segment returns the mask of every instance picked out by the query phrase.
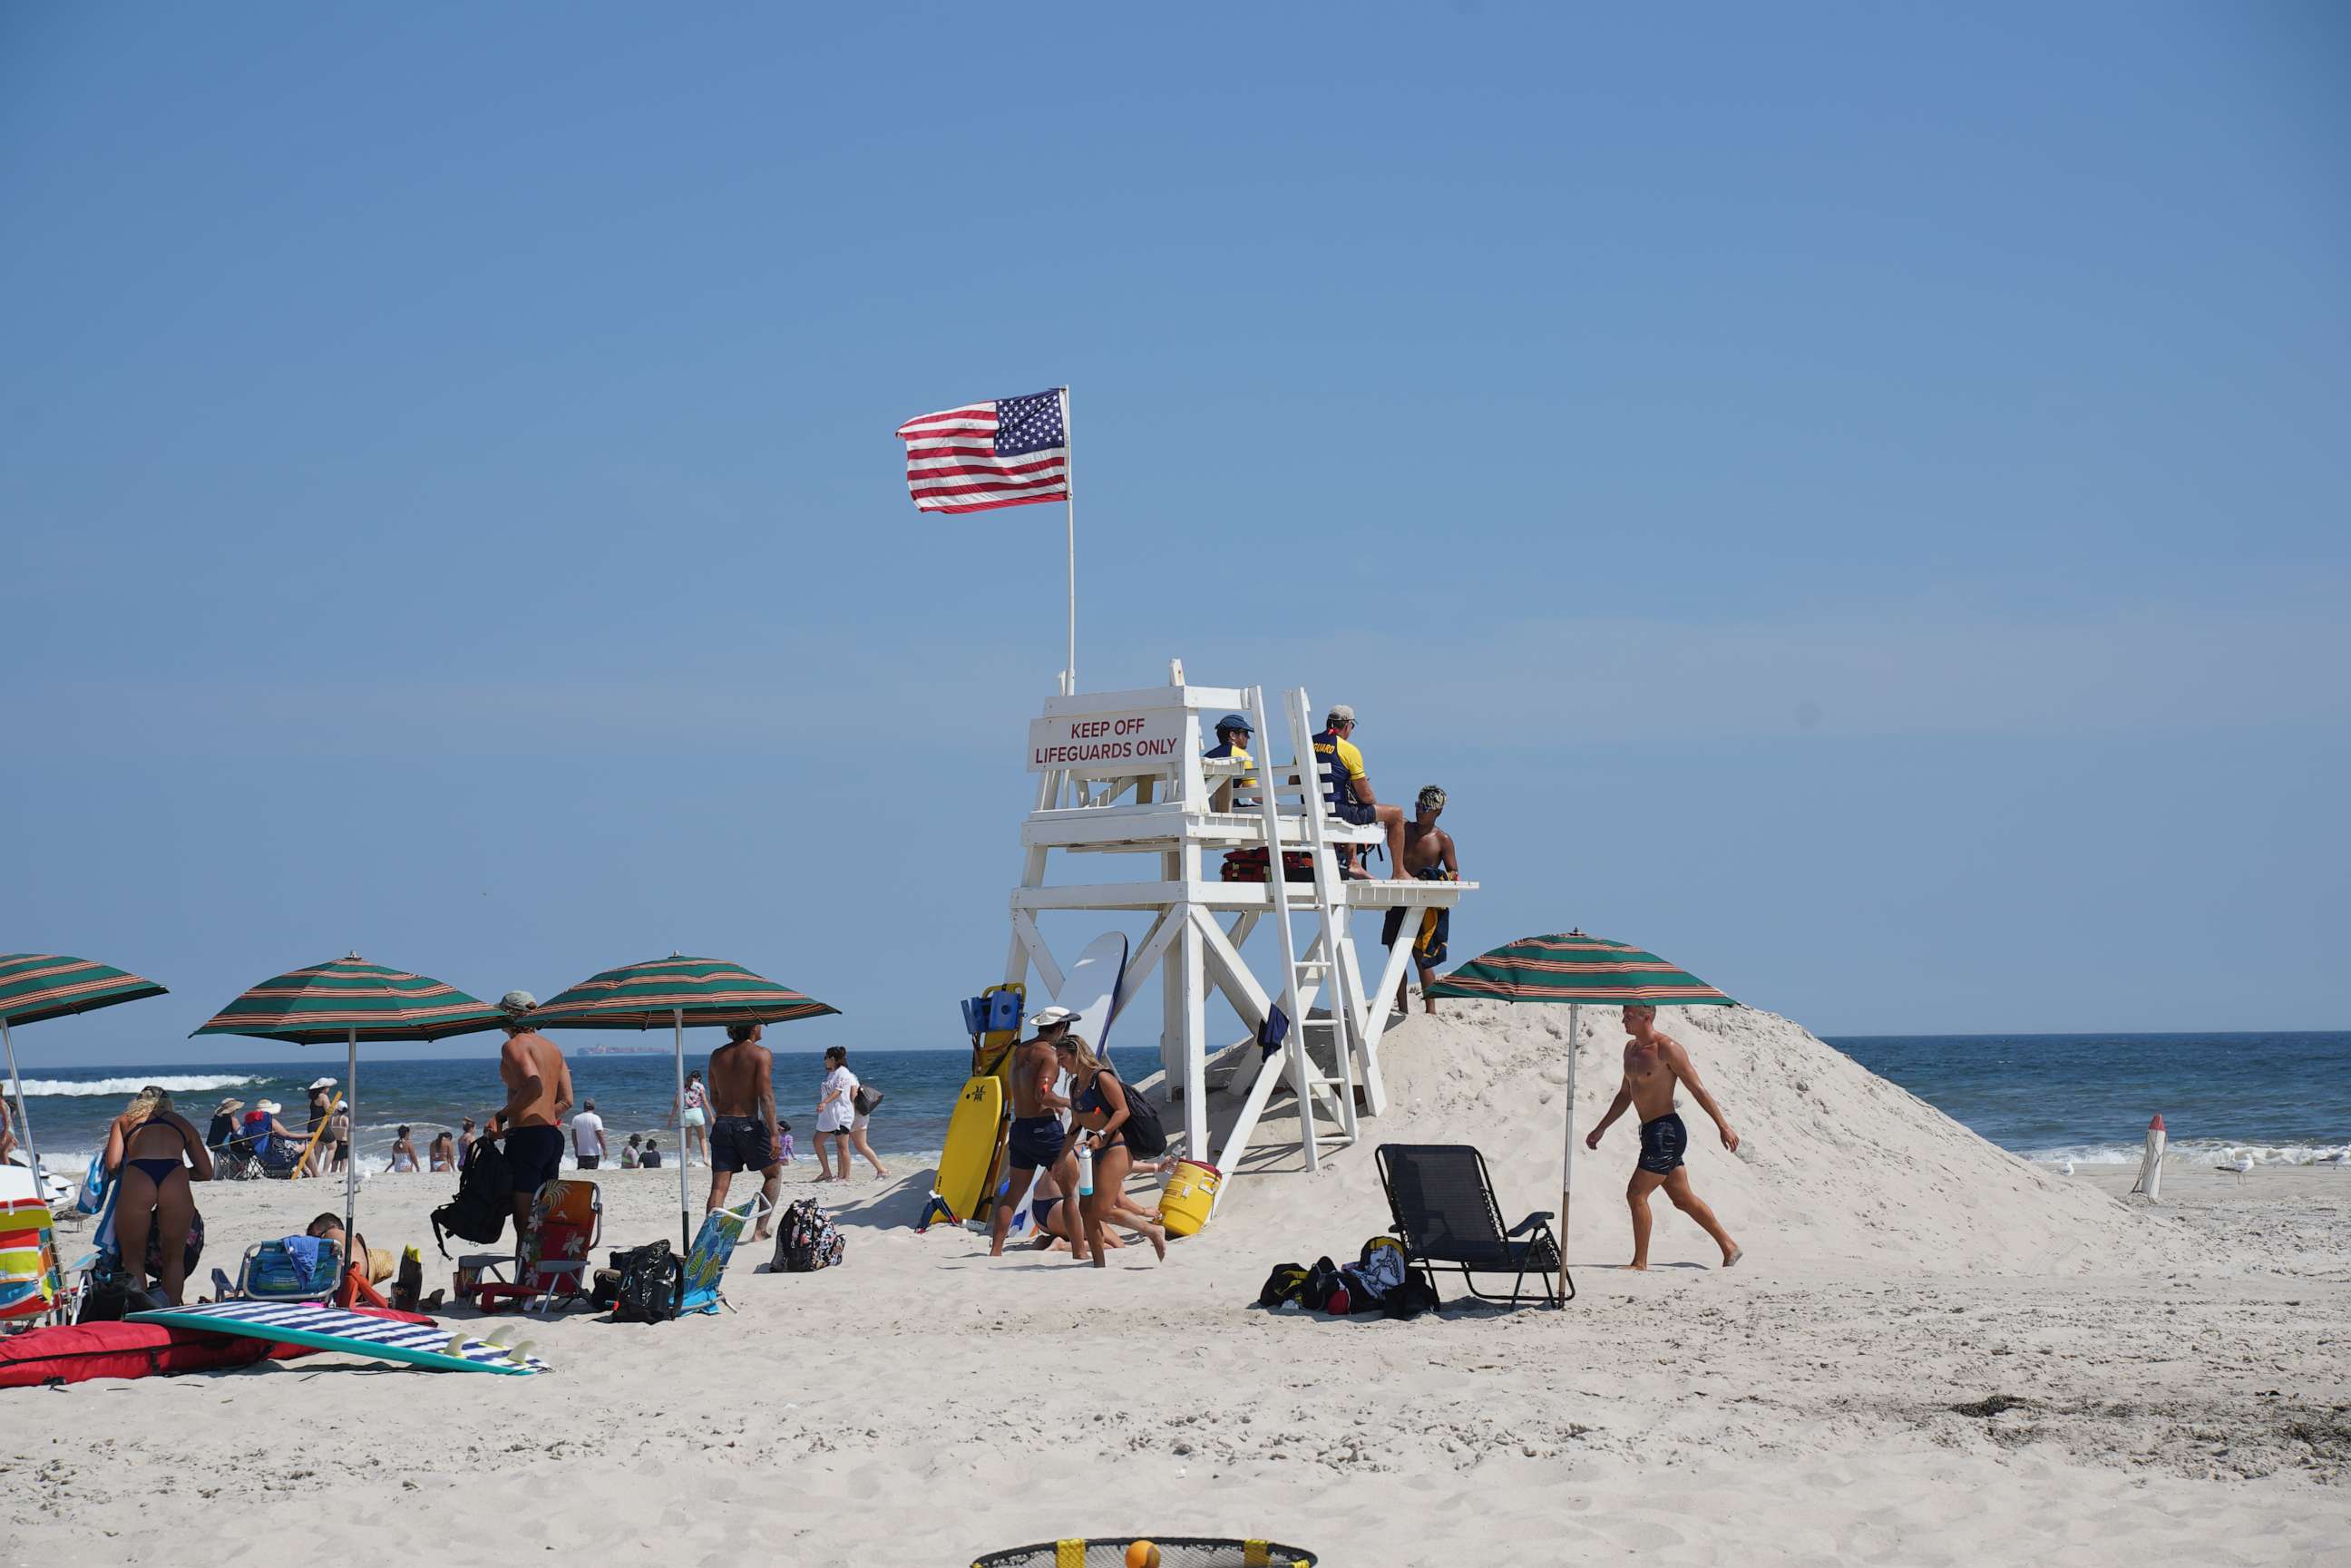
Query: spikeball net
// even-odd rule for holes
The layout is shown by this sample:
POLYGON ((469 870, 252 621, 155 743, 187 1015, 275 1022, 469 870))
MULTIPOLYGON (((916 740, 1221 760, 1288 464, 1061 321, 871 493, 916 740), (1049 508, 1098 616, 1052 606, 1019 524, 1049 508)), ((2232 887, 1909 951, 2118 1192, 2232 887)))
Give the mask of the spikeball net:
POLYGON ((1161 1568, 1314 1568, 1318 1559, 1310 1552, 1270 1542, 1170 1536, 1148 1536, 1067 1540, 999 1551, 977 1558, 972 1568, 1126 1568, 1128 1548, 1141 1540, 1159 1547, 1161 1568))

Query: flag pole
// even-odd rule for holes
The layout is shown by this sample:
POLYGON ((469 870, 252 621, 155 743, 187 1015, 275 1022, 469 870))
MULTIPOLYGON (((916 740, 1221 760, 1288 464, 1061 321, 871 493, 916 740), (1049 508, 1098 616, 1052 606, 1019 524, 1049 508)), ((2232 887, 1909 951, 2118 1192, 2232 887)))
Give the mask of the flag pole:
POLYGON ((1076 682, 1075 633, 1077 606, 1074 549, 1073 434, 1071 423, 1071 403, 1069 388, 1059 389, 1065 449, 1064 474, 1068 581, 1068 692, 1074 693, 1076 682))

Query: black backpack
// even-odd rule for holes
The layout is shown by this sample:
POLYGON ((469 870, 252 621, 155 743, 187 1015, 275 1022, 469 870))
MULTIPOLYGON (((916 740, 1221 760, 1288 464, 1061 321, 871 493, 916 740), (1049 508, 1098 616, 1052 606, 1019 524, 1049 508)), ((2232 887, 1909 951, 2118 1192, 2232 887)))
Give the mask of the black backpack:
POLYGON ((486 1244, 498 1242, 512 1214, 511 1199, 514 1187, 505 1155, 495 1144, 486 1139, 475 1142, 461 1172, 458 1190, 452 1201, 434 1209, 429 1217, 442 1257, 448 1258, 445 1240, 451 1234, 470 1242, 486 1244))
POLYGON ((1261 1308, 1277 1309, 1285 1302, 1301 1300, 1310 1271, 1305 1266, 1287 1262, 1271 1270, 1257 1299, 1256 1304, 1261 1308))
POLYGON ((620 1265, 611 1317, 614 1322, 658 1322, 674 1321, 678 1317, 684 1289, 684 1264, 664 1239, 615 1256, 620 1265))
POLYGON ((1143 1092, 1120 1079, 1128 1111, 1127 1118, 1119 1130, 1131 1154, 1137 1159, 1156 1159, 1165 1155, 1168 1146, 1163 1123, 1156 1108, 1143 1092))

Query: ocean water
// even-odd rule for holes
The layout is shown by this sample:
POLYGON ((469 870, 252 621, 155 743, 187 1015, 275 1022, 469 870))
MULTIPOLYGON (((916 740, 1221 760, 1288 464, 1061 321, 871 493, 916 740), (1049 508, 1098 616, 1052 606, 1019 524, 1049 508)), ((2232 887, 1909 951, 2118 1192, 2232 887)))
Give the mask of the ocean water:
POLYGON ((1828 1041, 1871 1071, 1897 1083, 1993 1142, 2034 1160, 2137 1164, 2149 1119, 2162 1113, 2171 1149, 2187 1158, 2249 1153, 2263 1164, 2305 1164, 2351 1146, 2351 1032, 1842 1037, 1828 1041))
MULTIPOLYGON (((2137 1160, 2149 1115, 2163 1113, 2173 1148, 2188 1158, 2250 1152, 2263 1163, 2305 1164, 2351 1145, 2351 1033, 1843 1037, 1829 1043, 1999 1145, 2033 1159, 2126 1164, 2137 1160)), ((93 1149, 127 1100, 147 1082, 167 1087, 201 1129, 220 1098, 274 1099, 287 1106, 287 1125, 300 1127, 308 1082, 342 1073, 340 1052, 319 1051, 309 1062, 32 1070, 26 1078, 28 1105, 45 1157, 68 1167, 93 1149)), ((399 1124, 410 1124, 421 1155, 433 1133, 490 1112, 503 1101, 494 1060, 419 1058, 412 1046, 366 1047, 360 1063, 360 1152, 381 1167, 399 1124)), ((886 1095, 868 1134, 883 1159, 919 1160, 941 1148, 956 1094, 967 1073, 968 1051, 854 1051, 851 1067, 886 1095)), ((664 1125, 674 1096, 669 1054, 599 1054, 569 1046, 576 1092, 596 1101, 615 1145, 630 1132, 651 1133, 672 1149, 677 1134, 664 1125)), ((777 1055, 778 1105, 805 1158, 810 1148, 821 1057, 811 1051, 777 1055)), ((1130 1049, 1121 1064, 1138 1073, 1156 1070, 1155 1057, 1130 1049)), ((705 1045, 688 1057, 690 1066, 706 1060, 705 1045)))
MULTIPOLYGON (((172 1092, 178 1109, 203 1131, 221 1099, 275 1100, 285 1108, 278 1119, 297 1133, 306 1127, 307 1085, 319 1077, 343 1077, 343 1055, 339 1048, 306 1061, 189 1066, 110 1066, 81 1071, 38 1067, 24 1074, 27 1107, 46 1165, 71 1166, 102 1143, 110 1121, 143 1086, 155 1083, 172 1092)), ((361 1157, 382 1168, 400 1124, 408 1124, 421 1160, 434 1134, 472 1116, 478 1124, 505 1101, 495 1058, 433 1059, 410 1054, 422 1047, 394 1045, 361 1046, 355 1145, 361 1157)), ((968 1051, 853 1051, 850 1064, 866 1084, 885 1094, 868 1128, 869 1142, 883 1161, 940 1149, 956 1095, 968 1073, 968 1051)), ((565 1040, 577 1097, 595 1100, 611 1145, 617 1148, 631 1132, 650 1134, 667 1150, 677 1148, 677 1132, 665 1124, 674 1101, 674 1071, 670 1052, 595 1054, 565 1040)), ((778 1110, 804 1157, 810 1156, 822 1059, 818 1052, 778 1052, 775 1063, 778 1110)), ((688 1068, 704 1066, 710 1047, 689 1040, 688 1068)))

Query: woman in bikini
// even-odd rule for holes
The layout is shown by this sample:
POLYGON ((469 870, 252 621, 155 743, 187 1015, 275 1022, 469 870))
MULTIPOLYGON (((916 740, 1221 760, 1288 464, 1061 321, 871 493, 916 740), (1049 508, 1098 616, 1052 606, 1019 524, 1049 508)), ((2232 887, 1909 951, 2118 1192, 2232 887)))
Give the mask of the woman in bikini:
POLYGON ((159 1276, 164 1301, 174 1306, 183 1304, 187 1247, 196 1211, 191 1179, 211 1180, 213 1163, 195 1127, 177 1113, 169 1093, 152 1085, 141 1092, 110 1130, 104 1159, 119 1184, 114 1223, 119 1254, 129 1270, 143 1280, 151 1233, 159 1244, 159 1276))
MULTIPOLYGON (((1077 1205, 1068 1202, 1049 1169, 1040 1170, 1030 1192, 1030 1217, 1038 1233, 1032 1246, 1038 1250, 1070 1251, 1081 1244, 1075 1231, 1078 1222, 1077 1205)), ((1106 1229, 1101 1238, 1105 1247, 1115 1249, 1124 1245, 1106 1229)))
POLYGON ((1088 1040, 1071 1033, 1056 1045, 1062 1065, 1071 1073, 1071 1113, 1093 1149, 1093 1193, 1073 1201, 1082 1207, 1085 1234, 1095 1245, 1092 1260, 1097 1268, 1108 1266, 1100 1248, 1104 1226, 1113 1223, 1144 1236, 1163 1261, 1165 1255, 1165 1231, 1124 1197, 1123 1186, 1134 1159, 1120 1130, 1129 1114, 1125 1091, 1113 1070, 1094 1057, 1088 1040))
POLYGON ((444 1130, 434 1138, 429 1149, 430 1170, 434 1173, 454 1172, 457 1169, 454 1134, 444 1130))

